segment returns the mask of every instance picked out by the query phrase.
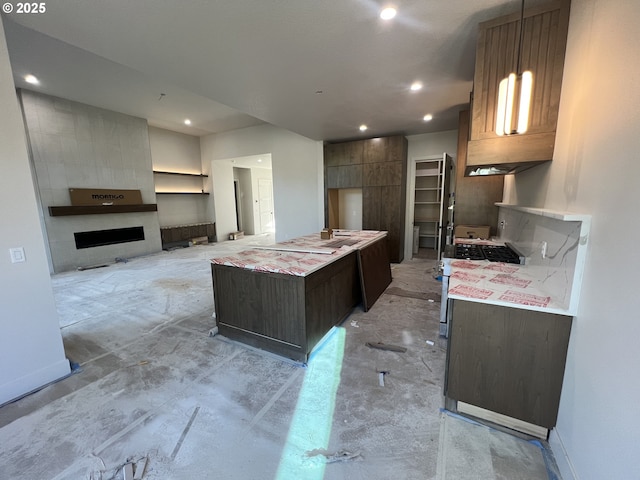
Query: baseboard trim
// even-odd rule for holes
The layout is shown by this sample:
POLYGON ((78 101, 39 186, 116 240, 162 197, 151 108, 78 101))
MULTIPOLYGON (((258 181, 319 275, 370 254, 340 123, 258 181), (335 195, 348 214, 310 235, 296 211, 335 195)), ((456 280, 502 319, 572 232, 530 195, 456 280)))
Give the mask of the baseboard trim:
POLYGON ((460 401, 457 401, 457 412, 469 415, 489 421, 532 436, 546 440, 549 431, 544 427, 536 425, 514 418, 498 413, 460 401))
POLYGON ((64 358, 57 362, 8 382, 0 386, 0 406, 10 403, 42 388, 47 385, 56 381, 70 374, 70 365, 68 359, 64 358))
POLYGON ((578 480, 563 442, 557 428, 553 428, 550 433, 548 441, 556 461, 557 466, 563 480, 578 480))

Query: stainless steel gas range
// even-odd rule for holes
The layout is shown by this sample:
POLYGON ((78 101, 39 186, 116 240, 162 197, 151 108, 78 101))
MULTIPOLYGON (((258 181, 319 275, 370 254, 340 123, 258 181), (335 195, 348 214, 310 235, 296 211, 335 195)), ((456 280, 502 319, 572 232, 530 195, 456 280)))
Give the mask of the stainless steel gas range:
POLYGON ((491 241, 470 241, 466 239, 456 239, 455 243, 446 247, 441 261, 442 279, 442 291, 440 321, 440 326, 439 331, 440 335, 446 338, 448 338, 451 307, 448 297, 449 277, 451 273, 451 261, 456 259, 471 260, 486 260, 492 262, 499 262, 517 264, 525 264, 525 258, 511 244, 491 241))

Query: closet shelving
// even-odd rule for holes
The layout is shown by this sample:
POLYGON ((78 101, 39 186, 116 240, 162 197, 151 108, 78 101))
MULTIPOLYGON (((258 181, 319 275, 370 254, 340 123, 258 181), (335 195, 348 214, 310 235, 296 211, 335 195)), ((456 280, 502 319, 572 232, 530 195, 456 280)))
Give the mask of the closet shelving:
POLYGON ((419 246, 436 250, 439 255, 443 246, 444 230, 444 223, 446 219, 446 213, 448 192, 447 183, 447 171, 450 157, 445 154, 441 157, 416 161, 415 167, 414 210, 414 226, 419 227, 419 246))

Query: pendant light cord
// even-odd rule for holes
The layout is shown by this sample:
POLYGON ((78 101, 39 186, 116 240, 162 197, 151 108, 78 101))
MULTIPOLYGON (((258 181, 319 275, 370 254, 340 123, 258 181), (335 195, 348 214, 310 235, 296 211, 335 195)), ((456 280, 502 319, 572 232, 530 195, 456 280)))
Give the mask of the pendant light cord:
POLYGON ((522 48, 524 29, 524 12, 525 0, 522 0, 521 5, 521 12, 519 34, 519 38, 517 58, 517 67, 516 71, 517 75, 521 75, 521 58, 522 48))

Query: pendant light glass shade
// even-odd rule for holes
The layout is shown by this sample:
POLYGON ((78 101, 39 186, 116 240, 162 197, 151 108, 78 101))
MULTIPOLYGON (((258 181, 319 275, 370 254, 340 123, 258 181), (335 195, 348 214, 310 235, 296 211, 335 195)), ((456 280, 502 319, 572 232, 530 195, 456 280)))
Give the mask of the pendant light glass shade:
POLYGON ((531 71, 526 71, 521 74, 520 87, 520 96, 518 106, 518 125, 516 131, 520 134, 524 133, 528 130, 529 115, 531 102, 533 82, 533 76, 531 71))
POLYGON ((502 136, 516 133, 521 134, 526 132, 528 128, 528 124, 533 83, 532 72, 526 71, 519 75, 512 73, 500 82, 498 92, 498 102, 496 118, 496 134, 502 136), (517 124, 513 124, 517 118, 517 124))
POLYGON ((528 125, 533 83, 533 76, 531 71, 521 72, 521 61, 524 27, 524 6, 525 0, 522 0, 519 28, 519 40, 517 48, 517 62, 516 73, 511 73, 500 82, 498 90, 498 101, 496 113, 496 134, 500 136, 525 133, 528 129, 528 125), (517 121, 514 126, 514 120, 517 121))

